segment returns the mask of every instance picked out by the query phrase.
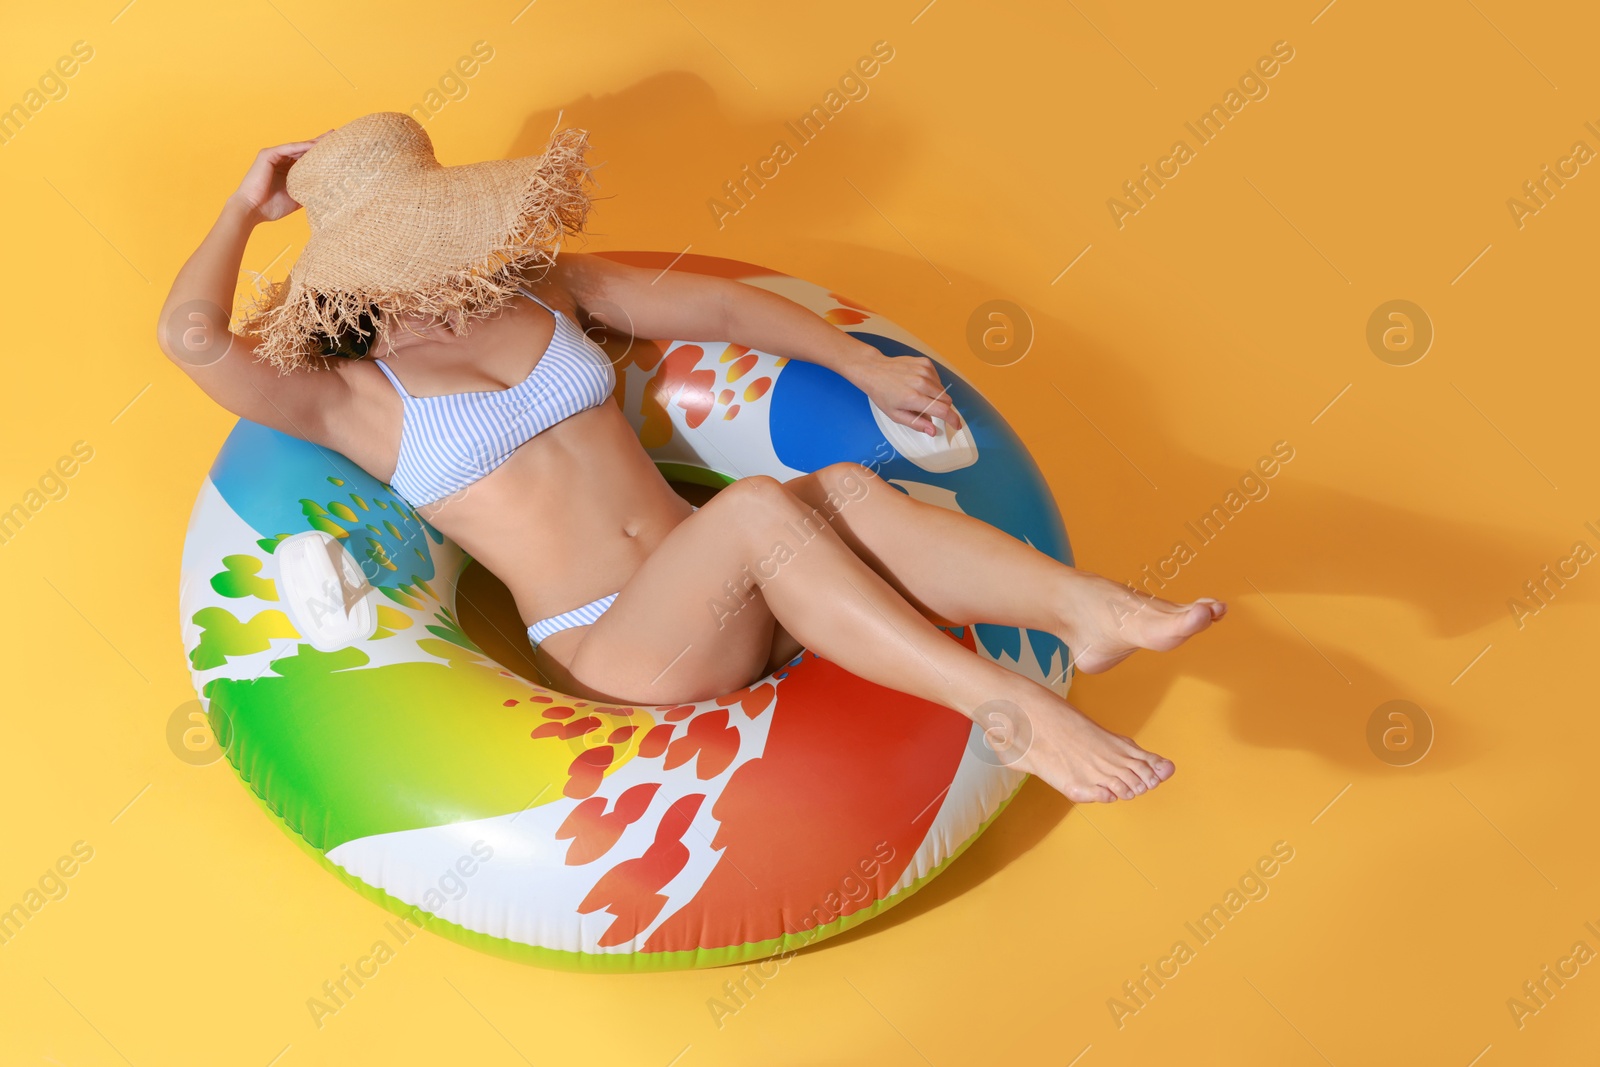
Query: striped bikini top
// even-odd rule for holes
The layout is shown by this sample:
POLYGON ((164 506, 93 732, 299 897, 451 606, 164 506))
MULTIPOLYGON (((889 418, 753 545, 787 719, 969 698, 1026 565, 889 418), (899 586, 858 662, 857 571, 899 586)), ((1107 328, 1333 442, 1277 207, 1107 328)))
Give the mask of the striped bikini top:
POLYGON ((465 488, 498 468, 525 442, 564 419, 607 401, 617 380, 610 359, 573 321, 523 288, 521 292, 553 314, 555 329, 543 356, 524 380, 506 389, 427 396, 411 396, 383 360, 374 361, 402 397, 402 431, 398 461, 389 486, 414 508, 424 506, 465 488))

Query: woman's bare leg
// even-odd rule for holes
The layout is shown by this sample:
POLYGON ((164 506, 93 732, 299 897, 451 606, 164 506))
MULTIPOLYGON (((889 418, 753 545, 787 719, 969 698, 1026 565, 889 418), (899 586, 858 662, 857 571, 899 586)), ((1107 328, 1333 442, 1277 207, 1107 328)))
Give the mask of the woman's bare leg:
POLYGON ((699 700, 749 684, 765 665, 777 623, 808 648, 862 678, 945 705, 989 727, 993 722, 979 709, 1015 708, 1013 727, 1032 735, 1026 750, 1009 752, 1013 766, 1038 776, 1075 801, 1128 799, 1160 783, 1174 772, 1171 762, 1097 726, 1043 687, 971 652, 937 629, 850 549, 825 522, 804 523, 812 509, 772 478, 757 475, 733 483, 667 535, 624 586, 608 612, 584 631, 563 659, 582 696, 619 702, 662 704, 699 700))
POLYGON ((1089 674, 1108 669, 1138 649, 1169 650, 1225 614, 1225 605, 1207 598, 1185 606, 1135 592, 1128 586, 1065 565, 983 521, 906 495, 858 463, 837 463, 784 483, 784 487, 815 508, 852 550, 929 619, 942 625, 967 625, 974 622, 1023 627, 1057 634, 1072 648, 1076 668, 1089 674))

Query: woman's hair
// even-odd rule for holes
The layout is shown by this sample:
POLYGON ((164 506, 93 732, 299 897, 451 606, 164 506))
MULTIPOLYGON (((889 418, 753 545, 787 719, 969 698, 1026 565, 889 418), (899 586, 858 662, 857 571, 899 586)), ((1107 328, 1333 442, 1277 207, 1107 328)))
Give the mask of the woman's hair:
MULTIPOLYGON (((356 326, 345 330, 336 337, 321 333, 313 334, 313 341, 319 347, 321 356, 355 359, 365 358, 375 340, 380 309, 374 304, 360 315, 356 326)), ((317 298, 320 304, 322 297, 318 294, 317 298)))

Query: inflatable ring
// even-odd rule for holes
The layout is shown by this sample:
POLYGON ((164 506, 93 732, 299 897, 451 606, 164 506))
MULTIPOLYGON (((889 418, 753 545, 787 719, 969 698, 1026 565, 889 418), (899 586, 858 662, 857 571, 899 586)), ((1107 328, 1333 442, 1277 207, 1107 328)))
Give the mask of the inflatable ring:
MULTIPOLYGON (((232 430, 199 493, 184 546, 180 600, 184 647, 215 738, 263 808, 324 866, 373 901, 466 945, 547 967, 587 971, 665 970, 741 963, 792 951, 872 918, 927 884, 988 826, 1027 777, 997 759, 982 729, 955 711, 864 681, 808 651, 748 687, 689 705, 603 706, 543 687, 487 655, 457 614, 457 582, 470 561, 383 485, 344 457, 244 420, 232 430)), ((910 496, 975 515, 1063 562, 1072 561, 1063 523, 1040 472, 1013 431, 971 385, 939 365, 966 428, 934 439, 891 422, 834 371, 729 344, 608 337, 618 376, 615 397, 666 477, 715 487, 757 472, 783 480, 846 460, 861 463, 910 496)), ((619 252, 622 262, 728 277, 787 296, 890 356, 931 352, 883 316, 815 285, 760 267, 708 257, 619 252)), ((1051 634, 983 624, 946 630, 952 640, 1064 694, 1070 674, 1067 648, 1051 634)))

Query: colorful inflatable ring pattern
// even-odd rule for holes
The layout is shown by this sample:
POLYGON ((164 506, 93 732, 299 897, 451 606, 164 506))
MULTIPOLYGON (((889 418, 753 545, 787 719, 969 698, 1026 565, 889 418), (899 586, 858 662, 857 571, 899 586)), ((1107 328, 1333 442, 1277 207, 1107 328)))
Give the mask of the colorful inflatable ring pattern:
MULTIPOLYGON (((228 436, 198 496, 184 548, 180 605, 185 652, 218 744, 265 810, 329 870, 375 902, 466 945, 543 966, 578 971, 668 970, 746 962, 792 951, 868 920, 923 887, 991 823, 1026 777, 996 760, 980 728, 952 710, 859 679, 809 651, 746 688, 691 705, 601 706, 542 687, 489 658, 461 627, 455 586, 469 560, 380 483, 343 457, 244 420, 228 436)), ((887 421, 861 392, 830 370, 723 343, 607 339, 619 378, 615 398, 668 478, 717 486, 756 472, 785 479, 845 460, 866 464, 901 492, 980 517, 1063 562, 1072 562, 1066 532, 1042 475, 1015 433, 968 383, 939 365, 966 429, 935 440, 887 421)), ((729 277, 785 295, 889 355, 932 353, 881 315, 817 286, 758 266, 684 255, 672 269, 729 277)), ((1050 634, 984 625, 947 630, 952 640, 1064 694, 1070 677, 1068 650, 1050 634)), ((666 253, 613 253, 615 259, 663 270, 674 259, 666 253)))

